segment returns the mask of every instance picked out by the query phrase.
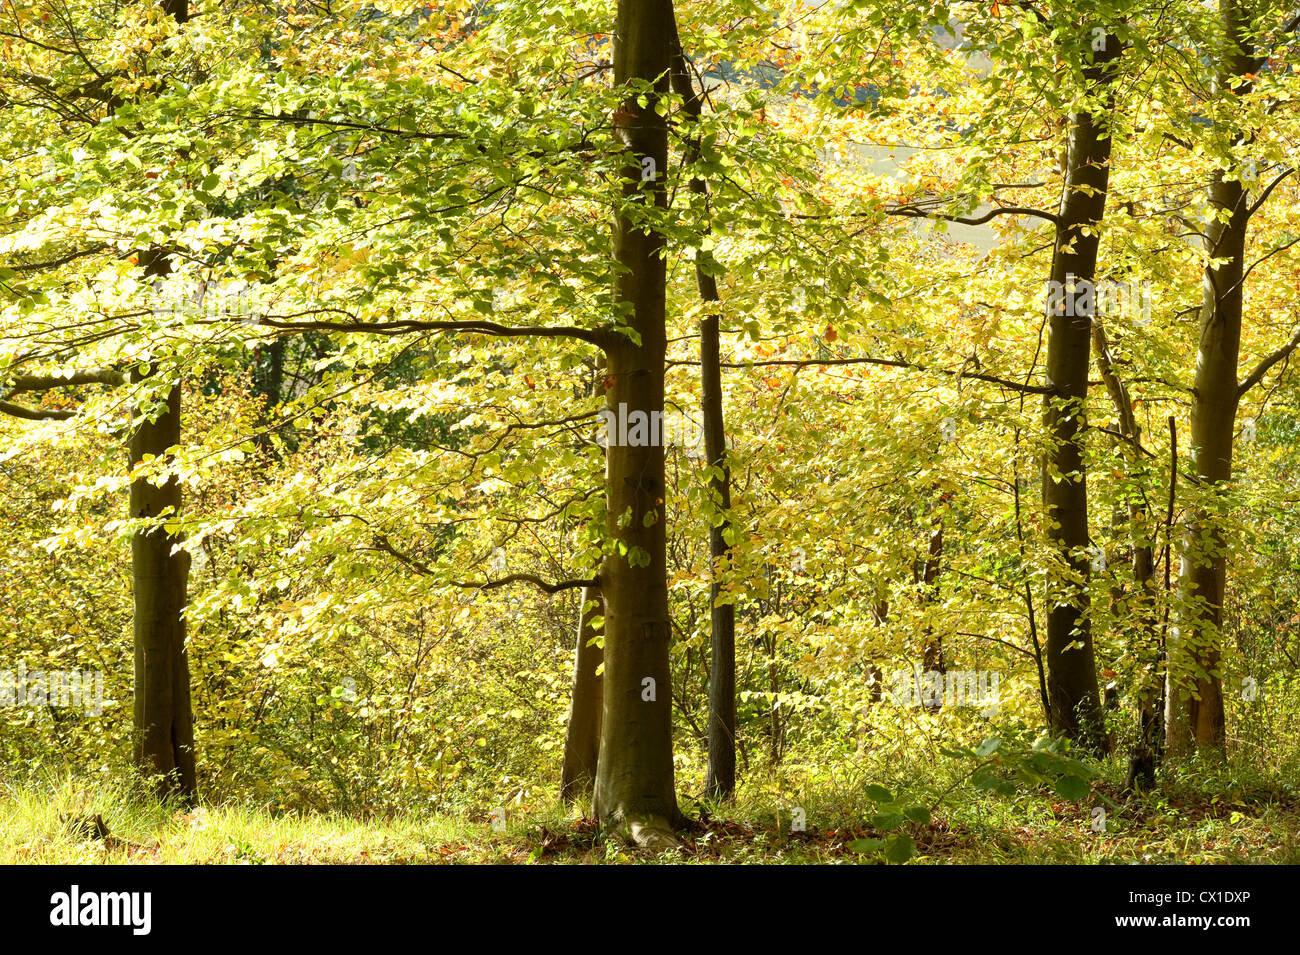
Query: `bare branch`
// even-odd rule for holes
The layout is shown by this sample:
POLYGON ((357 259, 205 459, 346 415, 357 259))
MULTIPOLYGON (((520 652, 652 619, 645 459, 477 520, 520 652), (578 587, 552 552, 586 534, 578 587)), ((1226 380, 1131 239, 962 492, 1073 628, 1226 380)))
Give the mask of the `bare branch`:
POLYGON ((126 382, 126 376, 121 372, 114 369, 101 368, 76 371, 64 376, 50 375, 21 375, 13 378, 6 394, 11 396, 27 392, 43 392, 66 386, 89 384, 121 385, 126 382))
MULTIPOLYGON (((868 357, 838 359, 802 359, 735 362, 720 362, 721 367, 741 369, 755 367, 779 366, 798 367, 835 366, 865 364, 906 369, 944 375, 957 378, 966 378, 999 385, 1021 393, 1041 395, 1052 395, 1056 393, 1053 388, 1017 382, 980 372, 935 368, 900 359, 887 359, 868 357)), ((698 365, 698 361, 691 360, 671 361, 669 365, 698 365)))
MULTIPOLYGON (((602 331, 568 326, 508 326, 486 321, 429 321, 403 320, 376 322, 366 322, 358 320, 340 321, 286 321, 259 315, 259 325, 286 331, 353 332, 389 336, 428 331, 445 331, 484 334, 499 337, 537 337, 577 339, 599 347, 604 347, 607 337, 602 331)), ((312 311, 341 311, 337 308, 312 311)))
POLYGON ((1297 329, 1290 340, 1284 345, 1261 360, 1245 379, 1238 385, 1238 397, 1244 396, 1251 388, 1255 386, 1274 365, 1290 356, 1300 344, 1300 328, 1297 329))
POLYGON ((1001 215, 1022 215, 1042 219, 1055 225, 1058 224, 1058 217, 1051 213, 1034 208, 1013 206, 998 206, 979 216, 971 217, 956 216, 928 210, 917 204, 905 204, 884 208, 887 214, 907 217, 943 220, 966 225, 979 225, 984 224, 1001 215))
MULTIPOLYGON (((465 589, 488 590, 518 582, 532 584, 548 594, 553 594, 569 589, 599 586, 599 578, 569 580, 552 583, 543 580, 535 575, 520 573, 509 575, 500 579, 478 582, 456 581, 445 581, 447 585, 465 589)), ((430 567, 414 557, 399 550, 383 535, 376 535, 374 542, 375 548, 384 551, 422 575, 434 577, 438 576, 430 567)))
POLYGON ((72 410, 43 409, 2 400, 0 400, 0 413, 26 420, 42 421, 47 420, 67 420, 75 416, 77 412, 72 410))
POLYGON ((1266 187, 1261 192, 1259 196, 1256 200, 1247 210, 1246 217, 1249 218, 1258 210, 1267 199, 1273 190, 1286 178, 1295 171, 1289 168, 1281 173, 1266 187))
POLYGON ((461 588, 472 589, 488 590, 518 582, 530 583, 549 594, 554 594, 565 590, 586 587, 596 587, 600 585, 599 578, 582 579, 561 581, 556 583, 549 583, 533 575, 520 573, 510 575, 500 579, 482 582, 447 581, 449 585, 461 588))
POLYGON ((75 251, 53 260, 24 264, 11 264, 4 267, 15 272, 25 272, 38 271, 56 268, 80 258, 99 253, 109 247, 105 244, 99 243, 87 248, 75 251))

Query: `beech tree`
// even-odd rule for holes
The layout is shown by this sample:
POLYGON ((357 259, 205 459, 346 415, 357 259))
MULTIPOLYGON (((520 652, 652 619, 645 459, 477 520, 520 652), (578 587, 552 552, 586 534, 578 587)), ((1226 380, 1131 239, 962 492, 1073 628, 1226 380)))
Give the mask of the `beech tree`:
MULTIPOLYGON (((622 445, 611 439, 607 451, 606 482, 607 532, 618 548, 602 565, 600 577, 606 615, 604 711, 595 795, 596 812, 606 824, 627 830, 639 844, 655 845, 670 841, 678 820, 673 765, 665 520, 664 446, 657 441, 622 445)), ((664 235, 654 219, 666 205, 667 125, 660 105, 668 89, 673 13, 669 0, 619 0, 614 42, 614 82, 629 92, 614 118, 617 139, 625 151, 622 168, 624 202, 614 222, 615 305, 627 305, 628 335, 616 333, 603 345, 608 363, 606 407, 642 413, 647 421, 663 417, 666 346, 666 267, 663 256, 664 235)))
POLYGON ((1055 224, 1055 242, 1049 282, 1049 329, 1045 375, 1052 392, 1045 400, 1044 424, 1056 446, 1043 460, 1042 490, 1048 540, 1063 558, 1064 574, 1048 576, 1046 654, 1052 724, 1059 732, 1096 748, 1101 746, 1102 718, 1087 593, 1090 569, 1087 476, 1082 442, 1091 352, 1091 326, 1097 280, 1098 235, 1104 214, 1113 152, 1109 124, 1114 101, 1106 90, 1114 80, 1114 64, 1120 55, 1120 41, 1107 26, 1084 31, 1081 49, 1084 96, 1102 102, 1101 110, 1080 109, 1069 114, 1063 189, 1055 224))
POLYGON ((599 589, 594 587, 582 589, 570 703, 561 773, 561 797, 570 801, 580 796, 590 796, 595 782, 603 712, 603 680, 600 671, 603 662, 603 648, 597 644, 600 634, 592 625, 593 618, 603 617, 603 603, 599 589))
MULTIPOLYGON (((131 471, 141 473, 130 482, 130 513, 142 522, 131 539, 134 606, 134 761, 139 772, 156 782, 160 793, 192 803, 197 793, 185 617, 189 560, 178 529, 183 495, 178 478, 154 470, 181 441, 181 383, 170 383, 161 407, 154 407, 150 391, 127 441, 131 471)), ((19 85, 42 91, 54 104, 53 111, 82 125, 113 118, 126 101, 111 90, 112 73, 98 71, 79 44, 86 37, 71 17, 65 19, 67 49, 19 33, 20 41, 53 56, 50 76, 18 72, 19 85), (96 78, 66 90, 67 74, 56 70, 70 63, 70 72, 90 71, 96 78)), ((52 390, 88 381, 116 385, 149 376, 110 368, 49 376, 42 380, 21 377, 9 384, 9 393, 52 390)), ((153 247, 131 257, 148 279, 159 279, 171 272, 167 252, 153 247)), ((29 273, 51 271, 104 250, 96 243, 48 263, 22 264, 17 271, 29 273)), ((0 409, 21 417, 67 420, 74 412, 54 412, 9 405, 0 409)), ((164 0, 160 9, 178 26, 189 19, 188 0, 164 0)), ((22 356, 17 365, 49 357, 38 353, 22 356)), ((157 367, 145 361, 149 374, 157 373, 157 367)))
POLYGON ((1300 25, 1300 17, 1281 22, 1275 5, 1223 0, 1218 5, 1219 22, 1209 35, 1216 87, 1230 98, 1216 110, 1216 144, 1228 163, 1215 169, 1205 195, 1210 212, 1201 232, 1205 254, 1191 413, 1190 452, 1197 480, 1196 499, 1183 524, 1179 592, 1183 616, 1171 645, 1166 717, 1167 745, 1172 751, 1222 750, 1225 744, 1225 716, 1220 665, 1227 556, 1221 491, 1231 478, 1237 415, 1241 398, 1296 347, 1296 338, 1263 359, 1242 381, 1238 381, 1247 267, 1247 234, 1251 218, 1293 169, 1273 167, 1270 181, 1257 184, 1258 166, 1247 154, 1256 133, 1240 125, 1233 105, 1251 96, 1254 77, 1271 59, 1257 52, 1257 33, 1270 22, 1280 23, 1283 40, 1300 25))
MULTIPOLYGON (((629 0, 581 5, 340 2, 321 8, 43 0, 0 23, 0 145, 16 171, 0 184, 0 458, 36 490, 1 502, 26 553, 84 568, 68 606, 0 564, 15 607, 13 650, 56 658, 132 651, 133 717, 103 724, 104 751, 191 800, 198 787, 285 807, 521 814, 558 795, 634 844, 674 846, 694 795, 708 812, 741 813, 755 790, 796 806, 786 781, 843 756, 898 768, 940 740, 950 760, 990 759, 978 784, 1004 792, 1013 738, 1041 753, 1127 754, 1130 789, 1158 786, 1162 752, 1222 749, 1234 722, 1257 725, 1237 682, 1287 673, 1288 625, 1300 606, 1285 577, 1294 420, 1294 272, 1295 17, 1280 4, 876 3, 629 0), (257 292, 250 310, 160 307, 196 289, 238 288, 257 292), (1146 312, 1104 304, 1108 282, 1142 285, 1146 312), (670 438, 672 416, 698 422, 703 448, 670 438), (999 698, 971 704, 967 688, 994 685, 999 698)), ((1060 794, 1087 795, 1082 768, 1060 794)))

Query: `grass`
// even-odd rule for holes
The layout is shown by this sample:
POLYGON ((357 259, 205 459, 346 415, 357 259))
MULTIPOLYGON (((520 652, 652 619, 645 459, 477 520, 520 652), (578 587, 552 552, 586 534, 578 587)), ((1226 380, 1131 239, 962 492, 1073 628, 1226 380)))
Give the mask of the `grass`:
MULTIPOLYGON (((0 864, 152 864, 695 863, 846 864, 881 861, 848 848, 852 840, 880 835, 866 822, 873 808, 859 784, 820 777, 815 784, 778 777, 747 781, 734 805, 707 807, 683 798, 683 809, 692 819, 681 848, 657 854, 638 851, 603 836, 592 820, 552 805, 518 806, 508 814, 503 831, 494 831, 489 814, 362 819, 335 814, 275 813, 248 806, 209 804, 187 812, 162 804, 131 784, 111 784, 97 778, 64 777, 0 784, 0 864), (791 832, 792 808, 805 810, 806 831, 791 832)), ((1246 769, 1184 769, 1165 778, 1159 791, 1137 799, 1120 794, 1118 765, 1107 765, 1086 800, 1074 803, 1042 788, 1001 797, 960 788, 939 799, 949 780, 934 778, 912 792, 934 808, 930 822, 907 824, 918 850, 912 864, 1076 864, 1261 863, 1300 864, 1300 789, 1280 775, 1270 778, 1246 769), (1093 831, 1097 808, 1105 810, 1105 831, 1093 831)))

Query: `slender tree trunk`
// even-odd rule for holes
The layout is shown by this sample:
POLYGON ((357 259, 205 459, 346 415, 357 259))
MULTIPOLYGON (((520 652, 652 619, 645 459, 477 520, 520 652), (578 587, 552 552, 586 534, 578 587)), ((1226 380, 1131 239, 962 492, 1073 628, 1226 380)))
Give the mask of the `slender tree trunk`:
MULTIPOLYGON (((1237 378, 1241 333, 1245 257, 1249 198, 1241 182, 1216 169, 1208 189, 1209 206, 1216 212, 1204 227, 1205 245, 1211 260, 1204 272, 1195 381, 1192 401, 1190 451, 1198 485, 1198 504, 1189 510, 1183 526, 1179 584, 1181 626, 1170 642, 1169 686, 1166 703, 1167 746, 1172 753, 1198 749, 1222 750, 1225 744, 1225 717, 1221 675, 1218 670, 1221 648, 1226 565, 1221 488, 1231 479, 1234 431, 1240 395, 1237 378)), ((1250 92, 1251 82, 1236 79, 1254 71, 1255 64, 1245 38, 1250 22, 1238 0, 1220 0, 1224 46, 1218 71, 1218 83, 1240 97, 1250 92)))
POLYGON ((631 307, 625 318, 635 338, 614 331, 605 349, 608 361, 607 405, 614 414, 625 404, 629 423, 639 411, 648 423, 649 440, 635 444, 631 426, 626 443, 611 435, 607 450, 606 491, 608 531, 618 549, 605 560, 600 576, 606 606, 604 707, 594 806, 603 825, 649 847, 676 844, 672 829, 680 819, 675 793, 669 658, 670 626, 667 595, 664 456, 660 424, 664 407, 666 275, 663 234, 652 221, 632 221, 631 207, 643 203, 648 220, 664 214, 666 205, 667 121, 655 109, 667 90, 672 12, 671 0, 619 0, 614 45, 615 85, 643 80, 653 84, 651 95, 630 96, 614 115, 615 132, 626 154, 623 171, 625 208, 614 218, 614 256, 622 268, 615 281, 615 303, 631 307))
POLYGON ((603 681, 596 671, 603 661, 603 649, 591 641, 600 635, 590 624, 591 620, 604 614, 603 602, 599 588, 582 588, 569 717, 564 749, 561 786, 561 796, 568 803, 592 793, 596 779, 603 703, 603 681))
POLYGON ((780 706, 780 679, 776 652, 777 646, 776 636, 764 641, 768 652, 768 684, 770 700, 769 715, 769 733, 770 737, 769 754, 769 766, 774 767, 780 764, 783 751, 782 739, 783 735, 783 727, 780 706))
MULTIPOLYGON (((1189 510, 1183 526, 1179 582, 1180 628, 1171 632, 1169 676, 1166 700, 1166 742, 1170 752, 1225 749, 1226 731, 1222 679, 1218 668, 1222 644, 1223 604, 1227 568, 1221 490, 1231 478, 1235 422, 1241 394, 1237 378, 1241 334, 1249 197, 1239 178, 1227 178, 1221 169, 1214 172, 1206 195, 1215 213, 1204 227, 1205 245, 1211 259, 1204 272, 1195 383, 1192 402, 1190 452, 1197 480, 1197 504, 1189 510)), ((1250 93, 1254 84, 1246 78, 1259 69, 1247 38, 1251 26, 1248 12, 1238 0, 1219 0, 1223 46, 1217 71, 1217 84, 1240 98, 1250 93)))
MULTIPOLYGON (((1088 584, 1090 565, 1086 474, 1083 456, 1083 417, 1087 394, 1099 229, 1105 210, 1111 155, 1108 116, 1082 112, 1071 114, 1064 189, 1058 216, 1049 298, 1048 384, 1055 392, 1045 400, 1044 423, 1054 445, 1044 458, 1042 488, 1049 541, 1069 569, 1066 574, 1049 574, 1047 585, 1046 651, 1052 729, 1095 751, 1104 748, 1103 725, 1090 623, 1088 584)), ((1110 84, 1110 66, 1119 55, 1119 41, 1108 35, 1104 50, 1096 53, 1084 76, 1096 91, 1110 84)))
MULTIPOLYGON (((702 408, 706 458, 711 468, 710 489, 722 520, 710 526, 710 551, 712 570, 710 589, 711 624, 708 741, 708 762, 705 791, 714 798, 729 799, 734 795, 736 779, 736 691, 735 608, 733 602, 721 602, 722 590, 719 577, 731 564, 731 548, 726 539, 731 526, 725 515, 731 507, 730 472, 726 462, 719 336, 719 317, 716 312, 707 316, 701 324, 702 408)), ((707 301, 717 301, 716 283, 712 277, 699 272, 700 291, 707 301)))
MULTIPOLYGON (((1047 687, 1046 668, 1033 600, 1033 591, 1028 575, 1022 575, 1022 592, 1038 681, 1039 698, 1046 724, 1052 725, 1050 701, 1047 687)), ((1012 491, 1017 544, 1020 564, 1023 568, 1026 562, 1026 554, 1022 512, 1020 476, 1018 462, 1013 475, 1012 491)), ((1020 430, 1017 428, 1015 436, 1017 454, 1016 461, 1019 462, 1020 430)))
POLYGON ((258 389, 266 400, 259 418, 260 427, 255 439, 256 445, 260 451, 266 453, 272 450, 271 430, 267 426, 281 403, 283 392, 285 339, 276 338, 263 348, 259 348, 254 354, 256 359, 266 358, 264 370, 260 368, 255 376, 258 389))
MULTIPOLYGON (((873 660, 866 663, 866 669, 870 679, 870 702, 874 704, 880 702, 884 699, 885 677, 884 670, 873 660)), ((883 596, 878 597, 871 605, 870 612, 872 624, 877 627, 884 627, 888 621, 889 609, 888 595, 882 589, 883 596)))
MULTIPOLYGON (((1154 786, 1161 741, 1160 737, 1161 719, 1158 709, 1159 683, 1163 661, 1158 622, 1155 610, 1155 587, 1153 550, 1148 542, 1134 547, 1132 560, 1135 590, 1133 612, 1134 632, 1130 639, 1138 649, 1139 669, 1137 673, 1138 737, 1130 756, 1125 788, 1129 790, 1150 789, 1154 786)), ((1144 532, 1137 529, 1150 526, 1144 509, 1135 503, 1130 506, 1130 520, 1135 536, 1144 532)))
MULTIPOLYGON (((147 776, 156 778, 160 795, 177 795, 187 804, 194 801, 197 791, 185 615, 190 560, 180 533, 170 533, 160 524, 132 535, 132 563, 134 602, 134 757, 137 768, 147 776)), ((181 440, 181 386, 178 382, 168 391, 165 409, 145 417, 130 438, 129 454, 132 467, 138 466, 146 455, 165 460, 181 440)), ((177 520, 182 508, 182 486, 175 477, 158 484, 140 476, 130 485, 130 511, 133 518, 177 520)), ((170 271, 165 253, 154 250, 141 256, 148 275, 161 276, 170 271)))
MULTIPOLYGON (((938 582, 941 571, 944 546, 944 520, 941 512, 932 518, 934 522, 929 534, 927 554, 923 569, 922 582, 925 603, 933 605, 938 599, 938 582)), ((927 626, 923 651, 923 671, 927 673, 933 672, 942 674, 946 672, 942 637, 934 633, 932 627, 927 626)), ((948 499, 947 495, 940 495, 939 508, 944 506, 948 499)), ((942 707, 942 696, 932 703, 935 709, 942 707)))
MULTIPOLYGON (((189 803, 196 793, 195 755, 184 610, 187 598, 189 555, 179 548, 184 539, 160 526, 133 534, 134 640, 135 695, 134 699, 135 763, 144 774, 162 777, 158 785, 163 794, 174 793, 189 803)), ((168 394, 166 411, 155 420, 142 423, 131 439, 130 456, 134 466, 147 454, 161 458, 180 441, 181 388, 178 383, 168 394)), ((180 513, 182 493, 180 483, 173 478, 158 486, 141 477, 130 484, 130 509, 134 518, 156 518, 180 513)))
MULTIPOLYGON (((137 770, 155 780, 160 795, 179 797, 184 804, 193 804, 197 791, 185 613, 190 557, 181 547, 183 535, 168 533, 162 524, 145 531, 137 531, 132 538, 134 658, 133 755, 137 770)), ((165 408, 146 417, 131 436, 128 449, 132 468, 141 463, 145 455, 164 460, 169 450, 180 444, 182 388, 178 382, 168 391, 165 408)), ((129 505, 132 518, 180 517, 183 491, 179 481, 173 478, 159 485, 140 477, 130 484, 129 505)), ((171 270, 166 252, 153 248, 139 255, 147 277, 161 277, 171 270)), ((188 19, 188 0, 164 0, 163 11, 183 25, 188 19)))
MULTIPOLYGON (((699 295, 708 310, 700 325, 702 414, 706 460, 711 467, 710 490, 719 518, 710 523, 710 553, 713 579, 710 588, 711 623, 708 740, 708 760, 705 793, 714 798, 729 799, 734 795, 736 770, 736 705, 735 608, 731 602, 718 604, 722 591, 719 576, 730 566, 731 546, 726 539, 732 527, 726 516, 730 508, 730 473, 725 454, 725 434, 720 347, 720 298, 709 252, 697 251, 696 276, 699 295)), ((699 120, 703 106, 687 65, 674 19, 671 37, 671 80, 674 92, 682 98, 686 116, 692 123, 699 120)), ((703 179, 693 175, 689 187, 707 211, 709 188, 703 179)), ((686 150, 686 163, 696 162, 701 155, 698 136, 691 137, 686 150)))
MULTIPOLYGON (((1154 786, 1159 746, 1160 719, 1157 704, 1163 660, 1160 645, 1159 621, 1156 613, 1153 536, 1145 495, 1130 493, 1127 514, 1128 533, 1132 544, 1132 563, 1134 586, 1129 618, 1133 622, 1126 636, 1139 662, 1135 689, 1138 711, 1138 737, 1130 754, 1126 786, 1128 790, 1149 789, 1154 786)), ((1141 434, 1127 387, 1116 373, 1105 329, 1099 321, 1094 321, 1092 332, 1099 371, 1116 411, 1123 455, 1128 462, 1130 473, 1141 479, 1142 462, 1139 450, 1141 434)))

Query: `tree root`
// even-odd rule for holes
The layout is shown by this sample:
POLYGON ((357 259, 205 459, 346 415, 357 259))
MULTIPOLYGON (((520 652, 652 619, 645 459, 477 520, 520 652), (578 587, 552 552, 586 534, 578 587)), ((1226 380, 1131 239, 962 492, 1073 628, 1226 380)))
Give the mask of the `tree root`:
POLYGON ((628 826, 628 837, 638 847, 657 851, 682 847, 681 843, 666 820, 656 817, 631 822, 628 826))

